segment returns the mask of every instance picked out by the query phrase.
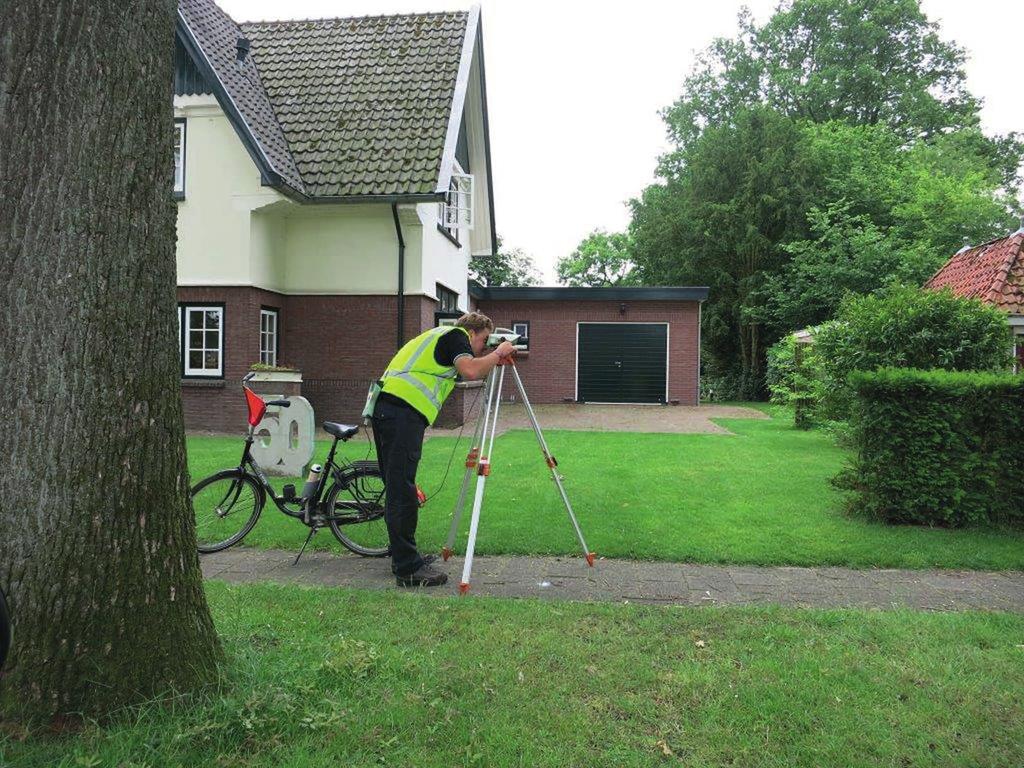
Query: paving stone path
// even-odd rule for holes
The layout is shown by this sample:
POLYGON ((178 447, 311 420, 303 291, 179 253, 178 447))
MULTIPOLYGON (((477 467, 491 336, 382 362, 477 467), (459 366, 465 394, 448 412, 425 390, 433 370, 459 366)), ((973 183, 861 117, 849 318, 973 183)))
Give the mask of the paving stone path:
MULTIPOLYGON (((846 607, 882 609, 905 608, 940 611, 989 610, 1024 612, 1024 572, 999 572, 919 570, 725 566, 643 562, 624 560, 598 560, 591 570, 581 558, 557 557, 484 556, 475 558, 470 595, 691 605, 746 605, 761 604, 829 608, 846 607)), ((236 583, 267 581, 290 584, 340 586, 373 589, 397 589, 387 559, 365 559, 354 555, 319 552, 307 553, 293 566, 295 551, 236 548, 200 558, 204 576, 236 583)), ((463 560, 454 557, 444 565, 451 581, 443 587, 419 590, 427 595, 455 596, 463 560)))

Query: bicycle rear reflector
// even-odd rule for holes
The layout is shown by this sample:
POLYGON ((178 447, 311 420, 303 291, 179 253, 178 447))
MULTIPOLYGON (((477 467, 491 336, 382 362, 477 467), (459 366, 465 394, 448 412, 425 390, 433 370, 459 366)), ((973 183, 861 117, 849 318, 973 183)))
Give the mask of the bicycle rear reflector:
POLYGON ((265 402, 262 398, 247 387, 244 388, 249 413, 248 418, 248 423, 255 428, 262 420, 266 411, 267 407, 265 402))

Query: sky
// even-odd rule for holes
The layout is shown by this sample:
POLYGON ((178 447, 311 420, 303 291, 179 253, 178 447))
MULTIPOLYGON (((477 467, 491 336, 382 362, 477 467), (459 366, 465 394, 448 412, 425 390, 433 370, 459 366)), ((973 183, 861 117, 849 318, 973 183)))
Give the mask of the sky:
MULTIPOLYGON (((739 7, 748 5, 758 23, 767 20, 777 0, 632 0, 627 3, 596 0, 481 0, 491 141, 496 227, 508 247, 520 247, 536 261, 546 284, 555 284, 554 265, 594 229, 622 230, 630 223, 627 202, 654 181, 655 161, 668 147, 659 111, 677 99, 695 56, 717 36, 734 36, 739 7)), ((967 85, 983 101, 982 126, 989 133, 1024 132, 1024 80, 1021 76, 1020 34, 1024 26, 1024 3, 1001 0, 922 0, 927 15, 941 24, 943 39, 953 39, 968 50, 967 85)), ((293 19, 466 9, 473 3, 453 0, 217 0, 235 20, 293 19)))

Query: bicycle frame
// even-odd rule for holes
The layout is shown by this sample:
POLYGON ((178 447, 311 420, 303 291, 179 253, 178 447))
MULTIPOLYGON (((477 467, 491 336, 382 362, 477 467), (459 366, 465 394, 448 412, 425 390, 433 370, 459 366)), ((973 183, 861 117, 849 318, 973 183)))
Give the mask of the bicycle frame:
MULTIPOLYGON (((255 440, 255 426, 250 423, 238 469, 241 472, 257 479, 265 496, 269 498, 282 513, 302 521, 309 526, 315 514, 318 519, 317 523, 327 522, 333 519, 335 523, 359 522, 344 515, 338 515, 322 509, 329 479, 347 489, 351 490, 349 475, 356 469, 356 463, 345 462, 339 463, 335 461, 339 439, 335 438, 316 486, 310 499, 299 497, 278 495, 272 486, 264 470, 251 454, 251 448, 255 440), (289 504, 299 506, 291 509, 289 504)), ((233 484, 221 504, 225 502, 232 493, 241 493, 242 484, 233 484)), ((343 508, 360 509, 359 503, 355 500, 341 502, 343 508)), ((234 499, 228 507, 234 504, 234 499)))

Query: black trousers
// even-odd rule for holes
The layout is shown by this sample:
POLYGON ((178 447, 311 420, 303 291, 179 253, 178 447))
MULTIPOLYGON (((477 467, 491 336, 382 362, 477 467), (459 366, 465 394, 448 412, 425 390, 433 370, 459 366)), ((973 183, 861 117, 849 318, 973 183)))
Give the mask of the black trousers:
POLYGON ((373 429, 379 465, 385 486, 385 521, 389 535, 393 574, 403 576, 413 573, 422 566, 423 560, 417 549, 415 539, 419 507, 416 489, 416 473, 421 454, 426 423, 422 416, 411 407, 379 399, 373 415, 373 429))

